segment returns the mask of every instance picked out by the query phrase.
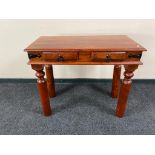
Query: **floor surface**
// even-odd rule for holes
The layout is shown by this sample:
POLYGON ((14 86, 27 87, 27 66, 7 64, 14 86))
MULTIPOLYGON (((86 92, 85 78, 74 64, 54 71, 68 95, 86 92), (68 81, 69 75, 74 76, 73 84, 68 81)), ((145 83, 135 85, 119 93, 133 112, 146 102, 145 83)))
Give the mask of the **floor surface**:
POLYGON ((148 134, 155 134, 155 83, 139 82, 133 82, 132 89, 129 97, 128 104, 125 117, 121 118, 114 117, 115 112, 117 100, 110 97, 111 86, 111 82, 107 82, 97 83, 90 83, 68 84, 64 83, 56 84, 56 88, 57 96, 50 100, 53 111, 53 115, 49 117, 44 117, 41 113, 40 101, 38 95, 36 84, 32 83, 0 83, 0 134, 3 135, 42 135, 46 134, 55 135, 101 135, 108 134, 113 135, 148 134))

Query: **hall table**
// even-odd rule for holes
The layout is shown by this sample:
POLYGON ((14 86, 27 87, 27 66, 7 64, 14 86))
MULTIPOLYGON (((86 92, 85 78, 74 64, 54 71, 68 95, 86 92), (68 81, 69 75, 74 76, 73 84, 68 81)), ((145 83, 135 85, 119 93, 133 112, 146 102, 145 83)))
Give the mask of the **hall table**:
POLYGON ((52 65, 114 65, 112 88, 111 95, 114 99, 118 97, 118 101, 116 111, 116 116, 121 117, 124 115, 128 97, 130 90, 132 81, 131 80, 134 74, 132 73, 143 63, 140 61, 142 54, 146 49, 136 42, 125 35, 99 35, 97 36, 41 36, 24 50, 27 52, 29 60, 28 65, 29 63, 34 71, 35 69, 37 79, 38 89, 41 101, 43 112, 46 117, 52 114, 52 110, 51 110, 49 98, 56 96, 54 82, 52 65), (120 83, 121 67, 123 65, 125 69, 124 77, 120 87, 120 83), (46 71, 46 81, 43 75, 45 75, 44 70, 43 72, 44 66, 46 71))

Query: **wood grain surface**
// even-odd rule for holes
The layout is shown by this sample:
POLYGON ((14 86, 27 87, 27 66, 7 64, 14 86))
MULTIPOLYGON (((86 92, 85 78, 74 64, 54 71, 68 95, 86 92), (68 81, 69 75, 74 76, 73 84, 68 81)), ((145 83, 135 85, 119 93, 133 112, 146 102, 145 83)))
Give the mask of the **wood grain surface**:
POLYGON ((98 36, 42 36, 40 37, 25 49, 25 51, 56 51, 61 50, 65 51, 88 50, 107 51, 146 51, 146 49, 136 42, 125 35, 102 35, 98 36))

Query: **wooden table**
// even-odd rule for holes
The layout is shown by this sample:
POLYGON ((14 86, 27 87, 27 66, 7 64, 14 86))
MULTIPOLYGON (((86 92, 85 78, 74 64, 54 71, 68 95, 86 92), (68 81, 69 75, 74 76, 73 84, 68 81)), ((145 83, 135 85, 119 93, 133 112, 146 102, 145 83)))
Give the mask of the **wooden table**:
POLYGON ((128 37, 124 35, 104 35, 102 36, 44 36, 40 37, 25 49, 28 54, 29 60, 28 65, 29 63, 34 71, 35 69, 37 79, 39 95, 40 95, 43 111, 44 115, 47 116, 51 115, 52 111, 50 105, 49 97, 53 97, 56 96, 54 82, 52 65, 114 65, 112 89, 111 95, 114 99, 118 97, 118 101, 116 111, 116 116, 123 117, 125 110, 129 93, 131 86, 132 81, 131 80, 134 74, 132 73, 139 67, 137 66, 142 65, 142 62, 140 61, 143 51, 146 51, 146 49, 128 37), (125 69, 124 78, 120 88, 120 84, 121 66, 123 65, 125 69), (47 80, 45 80, 44 76, 45 74, 43 70, 45 66, 47 80))

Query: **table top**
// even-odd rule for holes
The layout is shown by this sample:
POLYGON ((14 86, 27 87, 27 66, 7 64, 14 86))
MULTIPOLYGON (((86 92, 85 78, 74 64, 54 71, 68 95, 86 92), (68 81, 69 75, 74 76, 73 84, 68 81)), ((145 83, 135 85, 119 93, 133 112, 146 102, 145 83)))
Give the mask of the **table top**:
POLYGON ((65 51, 84 50, 88 50, 107 51, 115 51, 113 52, 122 51, 146 51, 146 49, 136 42, 125 35, 101 35, 97 36, 42 36, 40 37, 25 49, 25 51, 29 52, 30 51, 56 51, 61 50, 65 51))

